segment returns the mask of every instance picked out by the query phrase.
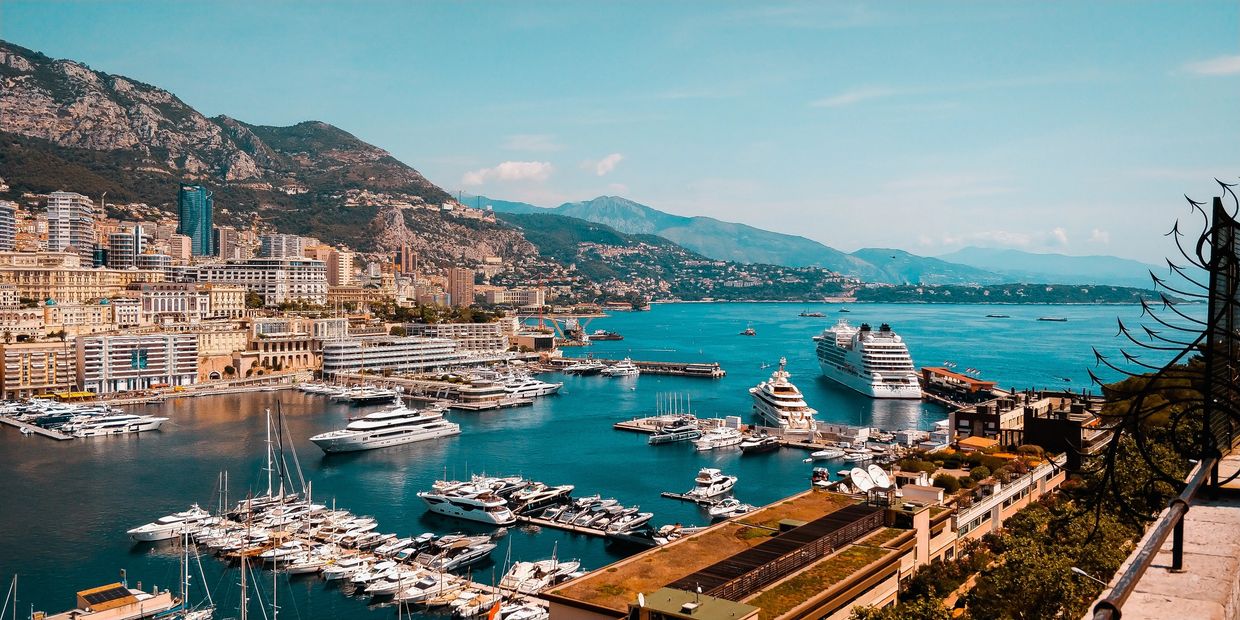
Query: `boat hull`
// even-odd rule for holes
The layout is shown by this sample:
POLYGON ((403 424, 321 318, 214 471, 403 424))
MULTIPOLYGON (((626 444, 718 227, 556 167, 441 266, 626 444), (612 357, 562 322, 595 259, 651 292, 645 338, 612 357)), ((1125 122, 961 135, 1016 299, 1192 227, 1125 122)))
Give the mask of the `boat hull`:
POLYGON ((367 434, 363 433, 358 436, 346 437, 313 438, 310 440, 326 453, 335 453, 361 451, 389 447, 457 435, 461 433, 459 426, 454 425, 450 427, 400 435, 381 437, 371 437, 367 434))
POLYGON ((860 376, 848 373, 825 361, 820 361, 820 367, 824 377, 869 397, 877 399, 919 399, 923 396, 920 386, 916 384, 910 385, 898 385, 872 382, 860 376))

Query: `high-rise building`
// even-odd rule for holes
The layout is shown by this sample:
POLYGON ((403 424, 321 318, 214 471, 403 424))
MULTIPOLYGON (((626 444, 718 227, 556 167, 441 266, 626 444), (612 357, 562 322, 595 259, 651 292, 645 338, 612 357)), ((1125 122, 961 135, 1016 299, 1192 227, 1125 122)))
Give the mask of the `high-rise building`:
POLYGON ((471 306, 474 302, 474 287, 475 273, 473 269, 458 267, 450 267, 447 274, 448 284, 448 292, 452 306, 471 306))
POLYGON ((249 255, 243 255, 243 249, 240 232, 235 228, 228 226, 220 226, 215 229, 215 247, 217 255, 223 260, 249 258, 249 255))
POLYGON ((149 242, 149 237, 141 225, 135 225, 130 230, 112 233, 108 237, 108 252, 106 258, 106 265, 113 269, 125 269, 137 266, 137 257, 145 251, 149 242))
POLYGON ((17 223, 16 220, 16 203, 9 201, 4 201, 0 200, 0 251, 14 251, 16 244, 17 223))
POLYGON ((405 245, 401 247, 396 253, 394 262, 397 273, 408 274, 413 274, 416 270, 417 256, 410 246, 405 245))
POLYGON ((48 223, 48 251, 65 251, 71 248, 79 254, 88 263, 92 262, 95 246, 95 208, 90 199, 83 195, 71 192, 58 191, 49 194, 47 215, 48 223))
POLYGON ((264 258, 299 258, 304 256, 303 238, 295 235, 273 233, 261 235, 259 257, 264 258))
POLYGON ((213 240, 213 193, 199 185, 181 185, 179 195, 179 222, 177 233, 189 237, 191 241, 191 251, 193 256, 210 256, 215 254, 213 240))

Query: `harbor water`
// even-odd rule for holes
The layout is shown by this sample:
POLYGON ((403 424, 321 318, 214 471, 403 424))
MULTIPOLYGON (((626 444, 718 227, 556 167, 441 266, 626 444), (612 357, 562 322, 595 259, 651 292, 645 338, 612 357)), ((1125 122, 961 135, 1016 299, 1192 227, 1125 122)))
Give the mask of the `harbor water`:
MULTIPOLYGON (((588 328, 619 332, 626 338, 568 351, 568 355, 676 361, 718 361, 728 373, 723 379, 644 376, 629 378, 543 376, 566 384, 560 395, 538 399, 532 407, 448 415, 462 426, 461 436, 368 452, 325 456, 306 438, 344 425, 348 417, 365 411, 288 390, 174 400, 138 409, 171 417, 158 433, 57 442, 0 426, 0 577, 19 574, 19 610, 61 611, 73 605, 75 591, 117 580, 123 568, 131 584, 177 589, 178 557, 174 548, 130 543, 124 530, 196 503, 215 509, 217 473, 229 471, 231 500, 266 491, 264 409, 280 407, 316 501, 377 517, 380 531, 409 535, 424 532, 489 532, 485 526, 429 514, 415 494, 439 478, 465 477, 471 473, 518 474, 550 484, 575 484, 577 496, 598 493, 655 513, 653 524, 707 524, 707 515, 695 505, 659 497, 661 492, 688 490, 699 467, 712 466, 740 477, 734 494, 745 503, 765 504, 808 487, 811 467, 797 449, 744 457, 736 450, 695 453, 689 444, 647 446, 645 436, 614 430, 613 423, 654 413, 659 394, 677 393, 702 417, 739 415, 749 422, 749 388, 770 375, 781 356, 821 420, 896 429, 927 426, 947 415, 940 407, 916 402, 876 402, 821 378, 810 338, 843 316, 855 323, 889 323, 906 341, 917 366, 955 362, 958 370, 974 367, 1003 386, 1088 390, 1093 348, 1117 353, 1116 316, 1135 322, 1140 308, 1107 306, 849 305, 850 313, 838 314, 839 305, 749 304, 657 304, 651 312, 619 313, 589 323, 588 328), (802 310, 824 312, 823 318, 797 316, 802 310), (1036 321, 1052 314, 1068 322, 1036 321), (757 336, 738 335, 751 325, 757 336)), ((512 559, 579 558, 585 568, 596 568, 632 552, 583 535, 515 526, 500 541, 492 562, 474 567, 475 581, 497 582, 510 547, 512 559)), ((305 619, 395 616, 392 606, 368 611, 369 599, 348 596, 314 578, 280 578, 280 616, 305 619)), ((237 616, 238 572, 206 556, 202 560, 219 618, 237 616)), ((271 574, 261 573, 257 599, 270 596, 271 574)), ((192 598, 197 599, 204 584, 197 580, 192 598)))

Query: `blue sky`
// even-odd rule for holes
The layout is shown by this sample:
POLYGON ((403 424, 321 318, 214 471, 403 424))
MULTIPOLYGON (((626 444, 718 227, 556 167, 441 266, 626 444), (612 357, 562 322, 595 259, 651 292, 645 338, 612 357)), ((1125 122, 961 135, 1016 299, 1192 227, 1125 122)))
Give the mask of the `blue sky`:
POLYGON ((1169 250, 1162 235, 1185 210, 1182 194, 1204 199, 1216 192, 1212 177, 1237 179, 1240 168, 1240 2, 886 3, 556 2, 452 3, 106 2, 68 3, 2 1, 0 38, 164 87, 208 115, 226 114, 252 123, 282 125, 309 119, 328 121, 386 149, 445 188, 547 205, 612 193, 684 215, 706 215, 806 236, 845 250, 869 246, 897 247, 931 256, 971 244, 1079 254, 1112 254, 1155 261, 1169 250))

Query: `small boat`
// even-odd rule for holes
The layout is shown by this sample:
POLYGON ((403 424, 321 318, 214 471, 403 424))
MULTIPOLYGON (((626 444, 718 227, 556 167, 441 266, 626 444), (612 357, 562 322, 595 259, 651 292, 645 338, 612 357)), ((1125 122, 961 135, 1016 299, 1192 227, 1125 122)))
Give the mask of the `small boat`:
POLYGON ((987 313, 986 318, 1010 318, 1010 315, 1004 314, 988 314, 987 313))
POLYGON ((723 474, 718 468, 702 468, 695 479, 695 487, 684 495, 690 499, 707 500, 729 493, 737 482, 737 477, 723 474))
POLYGON ((1064 317, 1057 317, 1052 316, 1048 317, 1039 317, 1036 321, 1051 322, 1066 322, 1069 320, 1064 317))
POLYGON ((587 339, 591 341, 616 341, 623 340, 623 336, 620 334, 599 329, 595 331, 587 336, 587 339))
POLYGON ((820 318, 825 317, 825 313, 815 311, 815 312, 803 311, 798 315, 801 317, 816 318, 820 318))
POLYGON ((23 427, 20 429, 20 433, 25 436, 29 436, 33 434, 34 434, 34 432, 31 428, 27 427, 23 427))
POLYGON ((835 448, 826 448, 828 449, 819 450, 811 453, 810 458, 804 460, 806 462, 810 462, 818 460, 824 460, 837 459, 845 456, 846 453, 843 450, 835 448))
POLYGON ((740 448, 744 454, 755 454, 776 451, 781 447, 777 437, 766 435, 747 437, 740 444, 740 448))
POLYGON ((756 336, 756 331, 750 326, 744 330, 739 333, 739 335, 746 336, 756 336))
POLYGON ((709 515, 715 519, 724 519, 742 515, 751 512, 755 509, 753 505, 745 504, 734 498, 727 498, 712 506, 708 511, 709 515))
POLYGON ((849 313, 852 311, 846 308, 842 308, 837 311, 840 313, 849 313))

